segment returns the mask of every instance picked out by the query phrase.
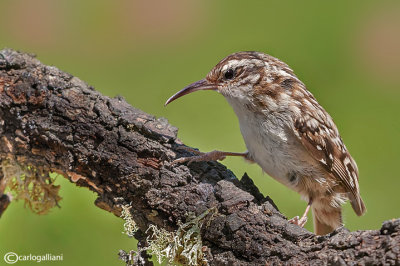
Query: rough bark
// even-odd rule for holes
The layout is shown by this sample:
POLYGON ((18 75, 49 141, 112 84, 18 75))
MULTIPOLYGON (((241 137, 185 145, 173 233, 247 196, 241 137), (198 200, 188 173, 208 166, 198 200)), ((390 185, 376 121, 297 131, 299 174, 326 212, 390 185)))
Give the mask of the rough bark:
MULTIPOLYGON (((57 172, 77 185, 87 187, 98 195, 95 205, 118 216, 121 212, 121 204, 132 204, 131 213, 140 230, 136 234, 141 246, 146 245, 146 230, 151 223, 170 231, 177 230, 180 221, 185 222, 190 212, 198 216, 210 209, 216 210, 205 218, 206 222, 201 231, 203 250, 210 265, 319 264, 400 264, 400 219, 383 222, 382 229, 352 232, 342 228, 327 236, 316 236, 304 229, 288 223, 287 219, 279 212, 271 199, 262 195, 246 174, 240 181, 224 166, 215 162, 204 162, 187 165, 171 165, 172 159, 191 154, 179 148, 182 144, 176 137, 178 130, 162 118, 158 119, 131 106, 121 97, 111 98, 104 96, 79 79, 50 66, 43 65, 33 56, 8 49, 0 50, 0 160, 13 160, 21 165, 29 165, 40 168, 42 172, 57 172)), ((10 200, 0 183, 0 212, 4 211, 10 200)), ((144 264, 151 264, 142 253, 144 264)))

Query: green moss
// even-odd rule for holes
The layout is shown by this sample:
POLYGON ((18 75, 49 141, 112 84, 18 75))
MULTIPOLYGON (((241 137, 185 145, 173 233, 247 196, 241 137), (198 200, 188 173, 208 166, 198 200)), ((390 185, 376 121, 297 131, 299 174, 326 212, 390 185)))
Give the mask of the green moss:
POLYGON ((4 177, 6 192, 10 192, 14 200, 24 200, 26 206, 35 213, 40 214, 47 214, 52 207, 58 206, 58 202, 62 198, 58 195, 60 186, 53 185, 55 178, 50 177, 49 172, 33 166, 22 166, 13 160, 8 159, 1 162, 1 166, 4 177))
POLYGON ((201 229, 204 223, 204 218, 211 212, 215 213, 215 209, 213 208, 196 217, 191 212, 188 216, 187 223, 179 223, 178 229, 174 232, 170 232, 162 228, 159 228, 155 225, 150 225, 147 231, 153 232, 147 239, 148 247, 146 248, 149 252, 151 254, 156 256, 160 264, 166 259, 169 264, 198 265, 208 265, 203 253, 203 246, 201 236, 201 229))

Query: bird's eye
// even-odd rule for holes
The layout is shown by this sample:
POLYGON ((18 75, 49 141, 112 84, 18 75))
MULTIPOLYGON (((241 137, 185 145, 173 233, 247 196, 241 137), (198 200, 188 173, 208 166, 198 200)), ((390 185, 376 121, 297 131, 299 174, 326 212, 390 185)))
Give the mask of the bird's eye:
POLYGON ((233 69, 228 69, 224 74, 224 78, 228 80, 232 79, 234 77, 234 73, 235 74, 233 69))

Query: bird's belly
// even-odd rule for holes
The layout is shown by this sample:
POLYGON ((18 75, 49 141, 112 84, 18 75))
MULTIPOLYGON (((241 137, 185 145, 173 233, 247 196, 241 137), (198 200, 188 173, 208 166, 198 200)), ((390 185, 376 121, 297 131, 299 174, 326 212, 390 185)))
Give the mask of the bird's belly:
POLYGON ((276 121, 267 119, 264 117, 250 116, 245 119, 239 119, 241 131, 242 134, 251 159, 253 160, 269 175, 280 182, 288 186, 291 186, 288 175, 293 172, 303 172, 303 164, 295 163, 302 160, 302 149, 298 148, 298 141, 282 121, 276 121))
POLYGON ((289 126, 291 122, 288 117, 283 114, 277 114, 269 115, 265 113, 259 113, 252 110, 247 106, 252 106, 251 101, 245 98, 239 100, 231 97, 226 98, 233 108, 239 120, 240 128, 243 137, 248 151, 250 159, 254 161, 269 175, 281 183, 297 191, 296 183, 291 182, 291 173, 306 173, 312 171, 312 166, 310 163, 310 155, 306 153, 300 142, 294 134, 292 130, 289 126))

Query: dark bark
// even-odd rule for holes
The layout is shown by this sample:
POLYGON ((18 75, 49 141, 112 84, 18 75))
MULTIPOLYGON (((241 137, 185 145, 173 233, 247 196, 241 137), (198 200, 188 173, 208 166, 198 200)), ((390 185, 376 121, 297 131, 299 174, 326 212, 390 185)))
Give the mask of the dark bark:
MULTIPOLYGON (((194 163, 190 165, 170 165, 172 159, 191 154, 178 148, 183 145, 176 137, 177 129, 161 118, 156 118, 132 107, 121 97, 111 98, 102 95, 82 81, 53 67, 43 65, 31 55, 7 49, 0 51, 0 160, 13 160, 20 165, 31 165, 43 172, 57 172, 78 185, 87 187, 97 193, 96 206, 120 216, 122 204, 132 204, 131 213, 140 230, 136 234, 142 246, 146 244, 146 229, 152 224, 170 231, 177 230, 179 221, 185 222, 190 212, 200 215, 208 210, 216 210, 205 218, 201 233, 206 260, 213 265, 318 264, 400 264, 400 220, 385 221, 380 230, 372 230, 352 232, 342 228, 327 236, 316 236, 304 229, 288 223, 287 219, 279 212, 271 199, 262 195, 246 174, 240 181, 224 166, 215 162, 194 163)), ((6 195, 0 195, 0 211, 4 211, 10 200, 6 195)))

